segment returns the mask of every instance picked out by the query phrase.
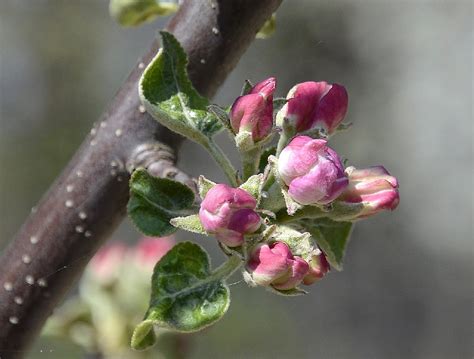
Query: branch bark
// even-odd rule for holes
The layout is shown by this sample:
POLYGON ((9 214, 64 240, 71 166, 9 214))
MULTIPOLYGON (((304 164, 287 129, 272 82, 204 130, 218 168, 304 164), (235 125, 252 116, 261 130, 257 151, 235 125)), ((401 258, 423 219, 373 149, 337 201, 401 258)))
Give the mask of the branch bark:
MULTIPOLYGON (((102 116, 93 128, 70 162, 50 188, 4 252, 0 260, 0 355, 1 359, 22 357, 40 331, 44 323, 55 307, 75 283, 89 260, 124 217, 128 194, 129 169, 144 163, 157 175, 174 177, 188 184, 191 178, 174 166, 174 153, 182 139, 161 126, 142 110, 137 93, 137 84, 144 67, 156 53, 158 46, 156 40, 142 59, 137 64, 102 116)), ((180 41, 189 57, 188 71, 194 85, 203 95, 212 96, 253 40, 258 30, 277 8, 282 0, 209 0, 197 1, 189 0, 183 2, 178 13, 174 16, 167 27, 180 41)))

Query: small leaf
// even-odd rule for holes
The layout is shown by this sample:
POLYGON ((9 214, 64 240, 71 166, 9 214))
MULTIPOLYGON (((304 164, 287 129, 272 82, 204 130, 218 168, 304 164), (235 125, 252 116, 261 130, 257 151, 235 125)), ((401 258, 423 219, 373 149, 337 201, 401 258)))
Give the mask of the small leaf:
POLYGON ((216 183, 212 181, 211 181, 202 175, 200 175, 198 181, 198 189, 201 199, 204 199, 210 189, 216 185, 216 183))
POLYGON ((172 2, 162 2, 155 0, 110 0, 109 7, 110 14, 121 26, 137 26, 154 20, 159 16, 167 16, 177 11, 178 5, 172 2))
POLYGON ((140 232, 146 235, 153 236, 166 236, 176 231, 176 228, 169 223, 172 218, 189 214, 194 201, 194 194, 190 188, 179 182, 168 179, 153 177, 145 169, 138 169, 132 175, 130 182, 130 198, 127 208, 129 216, 140 232))
POLYGON ((276 15, 272 13, 272 16, 266 21, 262 27, 258 32, 256 35, 257 40, 258 39, 266 39, 272 36, 274 33, 276 29, 276 15))
POLYGON ((302 289, 298 288, 298 287, 287 290, 281 290, 270 287, 266 288, 272 293, 284 296, 298 296, 307 294, 308 292, 302 289))
POLYGON ((228 111, 225 109, 215 104, 212 104, 207 107, 208 111, 212 113, 221 123, 222 125, 230 131, 230 133, 234 134, 234 132, 231 126, 229 115, 228 111))
POLYGON ((181 332, 191 332, 200 330, 214 323, 224 315, 228 308, 230 301, 229 289, 224 282, 223 275, 217 272, 211 273, 208 254, 199 246, 190 242, 184 242, 176 245, 155 265, 152 281, 152 291, 149 308, 145 316, 144 322, 152 322, 160 327, 181 332))
POLYGON ((145 70, 140 81, 139 88, 140 97, 146 108, 152 116, 166 127, 203 145, 207 144, 208 140, 221 129, 222 125, 214 114, 208 112, 207 108, 209 104, 207 99, 203 97, 196 91, 188 77, 186 69, 187 63, 187 57, 183 49, 174 36, 170 33, 163 31, 161 33, 163 47, 145 70))
POLYGON ((238 132, 235 136, 235 143, 240 152, 246 152, 251 150, 255 148, 255 143, 253 139, 252 132, 243 130, 238 132))
POLYGON ((240 188, 246 191, 256 198, 257 204, 260 202, 260 199, 262 191, 263 183, 263 174, 259 174, 251 176, 245 183, 244 183, 238 188, 240 188))
POLYGON ((307 232, 303 233, 291 227, 282 225, 278 225, 275 230, 272 234, 270 238, 275 241, 281 241, 285 243, 290 247, 292 254, 302 257, 304 259, 309 259, 316 251, 319 255, 320 251, 314 238, 312 238, 311 234, 307 232))
POLYGON ((192 215, 184 217, 176 217, 172 219, 171 219, 170 223, 175 227, 191 232, 201 234, 207 234, 207 233, 204 229, 199 218, 199 215, 195 214, 196 215, 192 215))
POLYGON ((251 80, 247 80, 249 79, 245 80, 242 88, 240 96, 242 96, 246 95, 251 91, 254 86, 250 81, 251 80))
POLYGON ((284 98, 275 98, 273 101, 273 114, 275 115, 288 101, 288 99, 284 98))
POLYGON ((348 222, 340 222, 331 220, 327 218, 322 218, 315 220, 307 220, 303 221, 307 229, 316 240, 318 244, 325 254, 328 261, 332 267, 341 272, 343 266, 342 264, 347 245, 350 238, 352 223, 348 222))
POLYGON ((295 214, 299 209, 303 208, 303 206, 297 202, 293 200, 289 194, 287 189, 283 187, 281 189, 285 202, 287 209, 287 213, 291 216, 295 214))
POLYGON ((154 332, 153 326, 153 322, 150 320, 146 320, 137 325, 133 333, 131 340, 131 345, 132 349, 139 350, 144 350, 152 346, 156 343, 156 336, 154 332))

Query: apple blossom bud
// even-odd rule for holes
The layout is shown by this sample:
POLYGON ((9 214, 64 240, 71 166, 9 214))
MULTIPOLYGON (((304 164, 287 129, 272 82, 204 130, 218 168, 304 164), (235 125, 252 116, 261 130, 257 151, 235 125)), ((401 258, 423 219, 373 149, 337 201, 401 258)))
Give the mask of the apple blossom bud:
POLYGON ((300 257, 293 256, 288 245, 282 242, 277 242, 270 244, 265 243, 256 246, 251 252, 247 266, 247 271, 255 284, 263 286, 271 286, 276 289, 281 290, 287 290, 292 289, 302 282, 309 269, 309 265, 300 257))
POLYGON ((155 265, 175 244, 173 237, 168 237, 155 238, 151 237, 144 237, 138 242, 136 246, 131 249, 133 257, 138 266, 148 270, 148 269, 152 269, 155 265))
POLYGON ((326 204, 331 202, 341 194, 348 185, 348 180, 338 154, 333 150, 327 146, 327 141, 320 139, 313 139, 307 136, 297 136, 284 148, 279 157, 278 162, 278 171, 280 176, 283 181, 289 188, 288 193, 293 199, 303 205, 318 204, 326 204))
POLYGON ((346 172, 349 176, 349 185, 337 200, 338 203, 351 205, 356 204, 362 204, 361 211, 354 215, 354 219, 364 218, 378 213, 383 210, 393 210, 399 205, 399 199, 398 182, 396 178, 390 175, 388 171, 382 166, 376 166, 358 170, 353 167, 346 168, 346 172))
POLYGON ((201 204, 199 215, 200 220, 206 232, 214 234, 220 242, 230 247, 234 247, 242 245, 244 241, 244 234, 249 234, 255 232, 260 226, 261 222, 261 218, 255 211, 257 203, 254 197, 244 190, 239 188, 233 188, 225 184, 218 184, 211 188, 207 193, 201 204))
POLYGON ((236 134, 242 131, 250 132, 254 142, 260 141, 269 135, 273 126, 273 95, 276 85, 276 79, 272 77, 255 85, 248 94, 238 97, 232 106, 230 114, 231 125, 236 134))
POLYGON ((309 285, 323 278, 326 273, 331 269, 323 252, 318 253, 320 254, 315 254, 311 256, 311 258, 308 262, 309 266, 309 270, 305 277, 303 278, 303 282, 305 285, 309 285))
POLYGON ((95 279, 102 283, 110 283, 117 278, 119 269, 127 253, 127 246, 119 242, 113 242, 102 247, 94 256, 89 264, 88 268, 95 279))
POLYGON ((316 128, 324 129, 327 134, 332 134, 337 128, 344 118, 348 107, 348 95, 346 89, 342 86, 338 84, 329 84, 326 82, 314 82, 310 81, 295 85, 289 92, 287 96, 288 101, 277 114, 277 125, 282 126, 285 118, 289 119, 289 124, 296 132, 300 132, 316 128))

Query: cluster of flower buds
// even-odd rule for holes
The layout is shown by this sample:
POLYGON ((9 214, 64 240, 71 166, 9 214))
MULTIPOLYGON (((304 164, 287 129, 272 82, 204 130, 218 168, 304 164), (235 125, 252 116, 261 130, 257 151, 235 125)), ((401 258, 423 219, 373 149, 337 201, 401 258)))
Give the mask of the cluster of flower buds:
MULTIPOLYGON (((284 104, 276 115, 276 128, 280 127, 282 146, 268 166, 272 166, 271 174, 278 179, 269 185, 279 189, 274 193, 281 193, 290 216, 306 206, 319 207, 325 217, 338 221, 353 221, 373 215, 383 210, 393 210, 399 204, 398 181, 380 166, 357 170, 353 167, 345 168, 340 156, 328 145, 328 137, 336 132, 344 118, 348 108, 348 96, 344 86, 322 82, 304 82, 293 87, 288 94, 284 104), (287 198, 297 205, 291 212, 287 198)), ((317 246, 304 257, 295 255, 288 244, 283 240, 267 238, 254 241, 271 223, 278 225, 278 217, 262 219, 261 214, 269 209, 260 206, 255 195, 248 192, 243 187, 233 188, 224 184, 216 184, 208 191, 201 204, 199 218, 203 229, 216 237, 219 242, 241 252, 246 251, 246 272, 250 283, 273 288, 279 291, 295 289, 300 284, 309 285, 322 278, 329 270, 329 264, 325 255, 317 246), (246 241, 248 234, 253 236, 251 242, 246 241)), ((274 132, 273 103, 276 81, 273 77, 257 84, 235 101, 229 113, 230 123, 236 139, 243 134, 252 140, 252 145, 262 143, 274 132)), ((272 208, 272 212, 285 211, 284 207, 272 208)), ((262 180, 267 182, 268 176, 262 180)))

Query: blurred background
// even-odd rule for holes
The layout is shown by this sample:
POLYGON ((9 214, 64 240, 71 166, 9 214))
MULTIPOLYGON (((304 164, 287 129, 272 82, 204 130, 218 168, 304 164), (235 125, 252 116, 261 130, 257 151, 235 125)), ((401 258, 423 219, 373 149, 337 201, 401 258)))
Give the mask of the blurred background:
MULTIPOLYGON (((187 339, 187 358, 473 358, 473 141, 472 93, 473 89, 473 5, 471 1, 396 1, 286 0, 277 13, 277 31, 271 39, 255 41, 215 98, 215 103, 230 104, 239 93, 243 80, 248 78, 255 82, 270 76, 278 77, 278 95, 283 96, 295 83, 308 80, 323 80, 344 84, 349 91, 350 103, 347 119, 354 124, 351 130, 331 140, 333 146, 355 166, 382 164, 400 180, 401 204, 395 212, 382 214, 356 225, 345 261, 345 271, 333 272, 312 288, 310 295, 296 298, 284 298, 238 283, 232 286, 233 302, 227 315, 216 325, 187 339)), ((1 0, 0 6, 0 251, 14 234, 43 193, 65 165, 137 60, 167 19, 162 19, 138 29, 122 29, 108 16, 107 1, 1 0)), ((214 180, 223 180, 223 176, 197 144, 185 143, 180 154, 181 166, 194 175, 202 173, 214 180)), ((46 338, 41 340, 27 353, 28 358, 83 358, 84 354, 78 347, 46 338)), ((213 241, 180 233, 177 240, 194 239, 211 251, 215 265, 223 259, 213 241)), ((140 236, 126 221, 114 235, 115 240, 135 242, 140 236)), ((226 137, 222 135, 221 143, 231 148, 226 137)))

